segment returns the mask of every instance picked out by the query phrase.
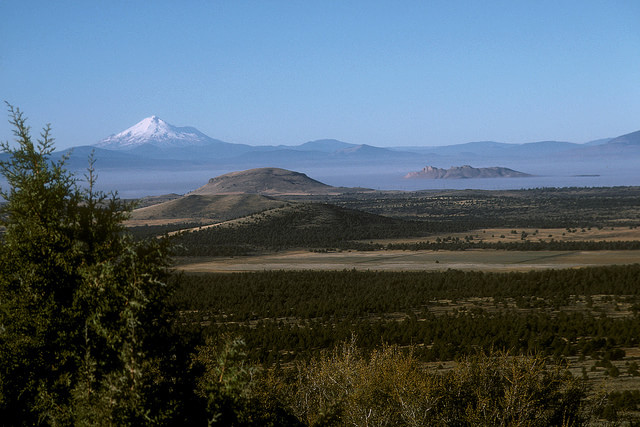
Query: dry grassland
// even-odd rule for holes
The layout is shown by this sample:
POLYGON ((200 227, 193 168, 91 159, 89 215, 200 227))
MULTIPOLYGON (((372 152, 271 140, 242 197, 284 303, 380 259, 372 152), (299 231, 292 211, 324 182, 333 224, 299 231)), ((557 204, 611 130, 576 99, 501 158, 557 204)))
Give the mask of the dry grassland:
POLYGON ((554 268, 558 269, 619 264, 631 264, 640 262, 640 251, 508 251, 486 250, 450 251, 405 251, 397 250, 366 252, 349 251, 343 252, 317 253, 299 250, 264 255, 241 257, 221 257, 209 259, 178 259, 178 269, 190 272, 228 272, 278 270, 322 270, 329 271, 352 270, 407 271, 439 271, 451 269, 482 271, 525 271, 554 268))
POLYGON ((381 244, 402 243, 434 242, 438 239, 457 238, 463 240, 469 236, 476 240, 480 240, 490 243, 497 243, 522 242, 523 231, 526 235, 525 239, 531 241, 548 241, 552 240, 559 241, 640 241, 640 228, 618 227, 606 227, 601 229, 595 228, 584 229, 576 228, 570 230, 563 228, 538 229, 526 228, 513 229, 509 228, 491 228, 455 233, 443 233, 421 238, 382 239, 373 241, 381 244))

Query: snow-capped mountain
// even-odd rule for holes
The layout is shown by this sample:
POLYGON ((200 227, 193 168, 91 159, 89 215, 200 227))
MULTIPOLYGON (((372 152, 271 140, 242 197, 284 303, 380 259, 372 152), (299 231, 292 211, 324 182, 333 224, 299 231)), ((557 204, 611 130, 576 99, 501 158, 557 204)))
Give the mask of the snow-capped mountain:
POLYGON ((177 127, 169 124, 156 116, 152 116, 144 119, 133 126, 117 134, 110 136, 95 144, 96 147, 114 150, 131 150, 146 145, 152 146, 163 149, 207 145, 216 141, 196 129, 192 127, 177 127))

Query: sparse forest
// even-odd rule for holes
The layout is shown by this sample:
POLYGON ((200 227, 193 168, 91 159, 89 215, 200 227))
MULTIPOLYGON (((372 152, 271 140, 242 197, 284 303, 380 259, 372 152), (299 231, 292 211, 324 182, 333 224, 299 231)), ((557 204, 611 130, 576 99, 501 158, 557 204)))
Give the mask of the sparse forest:
POLYGON ((640 342, 640 265, 522 273, 438 272, 423 273, 359 272, 267 272, 261 273, 194 275, 184 277, 184 283, 175 296, 175 304, 181 309, 183 322, 204 325, 206 335, 224 333, 246 337, 249 357, 262 363, 283 363, 298 359, 307 359, 320 351, 331 347, 355 334, 362 348, 372 350, 384 342, 401 346, 421 345, 414 349, 414 355, 424 361, 441 361, 452 360, 479 350, 500 349, 525 354, 534 352, 551 356, 591 356, 602 357, 619 347, 637 347, 640 342))
POLYGON ((442 224, 443 232, 446 224, 453 230, 497 227, 520 228, 524 227, 545 228, 624 226, 637 226, 640 219, 640 187, 614 187, 612 188, 550 188, 492 191, 483 190, 427 191, 406 193, 390 192, 383 195, 377 194, 353 194, 337 196, 307 197, 292 197, 291 200, 310 200, 334 204, 340 206, 380 215, 403 219, 414 220, 418 219, 442 224))

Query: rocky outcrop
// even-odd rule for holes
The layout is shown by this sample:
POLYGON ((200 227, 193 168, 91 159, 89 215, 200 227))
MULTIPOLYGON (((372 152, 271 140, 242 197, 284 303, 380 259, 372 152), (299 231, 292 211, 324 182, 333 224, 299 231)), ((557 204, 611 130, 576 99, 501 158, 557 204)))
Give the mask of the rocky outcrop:
POLYGON ((480 178, 503 178, 526 177, 533 176, 528 174, 507 168, 501 167, 475 168, 468 165, 453 167, 446 169, 429 166, 424 168, 420 171, 408 173, 404 178, 411 179, 457 179, 480 178))

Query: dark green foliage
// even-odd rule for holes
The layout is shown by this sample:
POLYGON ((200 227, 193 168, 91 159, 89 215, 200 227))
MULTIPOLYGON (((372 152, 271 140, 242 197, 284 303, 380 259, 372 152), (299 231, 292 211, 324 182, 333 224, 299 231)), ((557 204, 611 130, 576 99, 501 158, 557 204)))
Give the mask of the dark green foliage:
POLYGON ((163 303, 169 294, 166 244, 160 241, 134 243, 120 224, 130 209, 115 197, 94 191, 95 177, 91 158, 85 188, 64 168, 65 159, 52 163, 53 141, 46 127, 37 143, 33 142, 23 114, 10 106, 11 122, 15 128, 16 148, 5 142, 0 148, 10 155, 8 160, 0 162, 0 170, 8 181, 9 189, 1 194, 7 203, 2 206, 1 224, 4 228, 0 257, 0 417, 5 424, 148 424, 172 416, 176 402, 168 401, 158 404, 162 394, 180 387, 174 376, 181 363, 170 361, 171 353, 181 344, 170 341, 171 318, 163 303))
POLYGON ((183 309, 183 322, 207 325, 204 332, 214 335, 224 332, 245 337, 249 359, 269 364, 308 357, 347 338, 354 332, 360 337, 360 346, 370 350, 384 342, 401 345, 424 344, 415 353, 422 360, 449 360, 477 349, 503 348, 524 353, 534 351, 556 356, 591 355, 608 358, 620 358, 623 353, 616 347, 639 345, 640 325, 637 315, 618 318, 605 316, 587 306, 589 297, 605 294, 622 296, 631 304, 640 299, 640 265, 631 265, 522 273, 440 272, 366 272, 353 271, 331 272, 279 272, 185 275, 173 301, 183 309), (445 302, 474 298, 492 298, 491 311, 477 307, 455 308, 435 315, 445 302), (571 306, 574 295, 582 295, 587 300, 582 310, 562 311, 561 306, 571 306), (501 302, 509 301, 510 308, 503 307, 501 302))
POLYGON ((221 340, 220 345, 216 346, 210 338, 205 345, 198 347, 193 362, 203 368, 203 373, 198 377, 197 393, 206 400, 207 412, 212 416, 209 420, 209 425, 234 425, 246 423, 247 420, 239 419, 239 416, 245 415, 251 391, 251 378, 255 368, 245 365, 245 356, 243 349, 244 343, 238 339, 233 340, 229 339, 221 340))
POLYGON ((302 424, 275 398, 278 391, 270 387, 279 387, 276 381, 268 375, 262 375, 257 367, 248 364, 244 351, 245 345, 241 339, 234 339, 224 336, 216 341, 208 339, 204 345, 198 346, 193 361, 195 368, 201 371, 198 376, 196 392, 206 403, 207 421, 209 425, 232 426, 296 426, 302 424))

